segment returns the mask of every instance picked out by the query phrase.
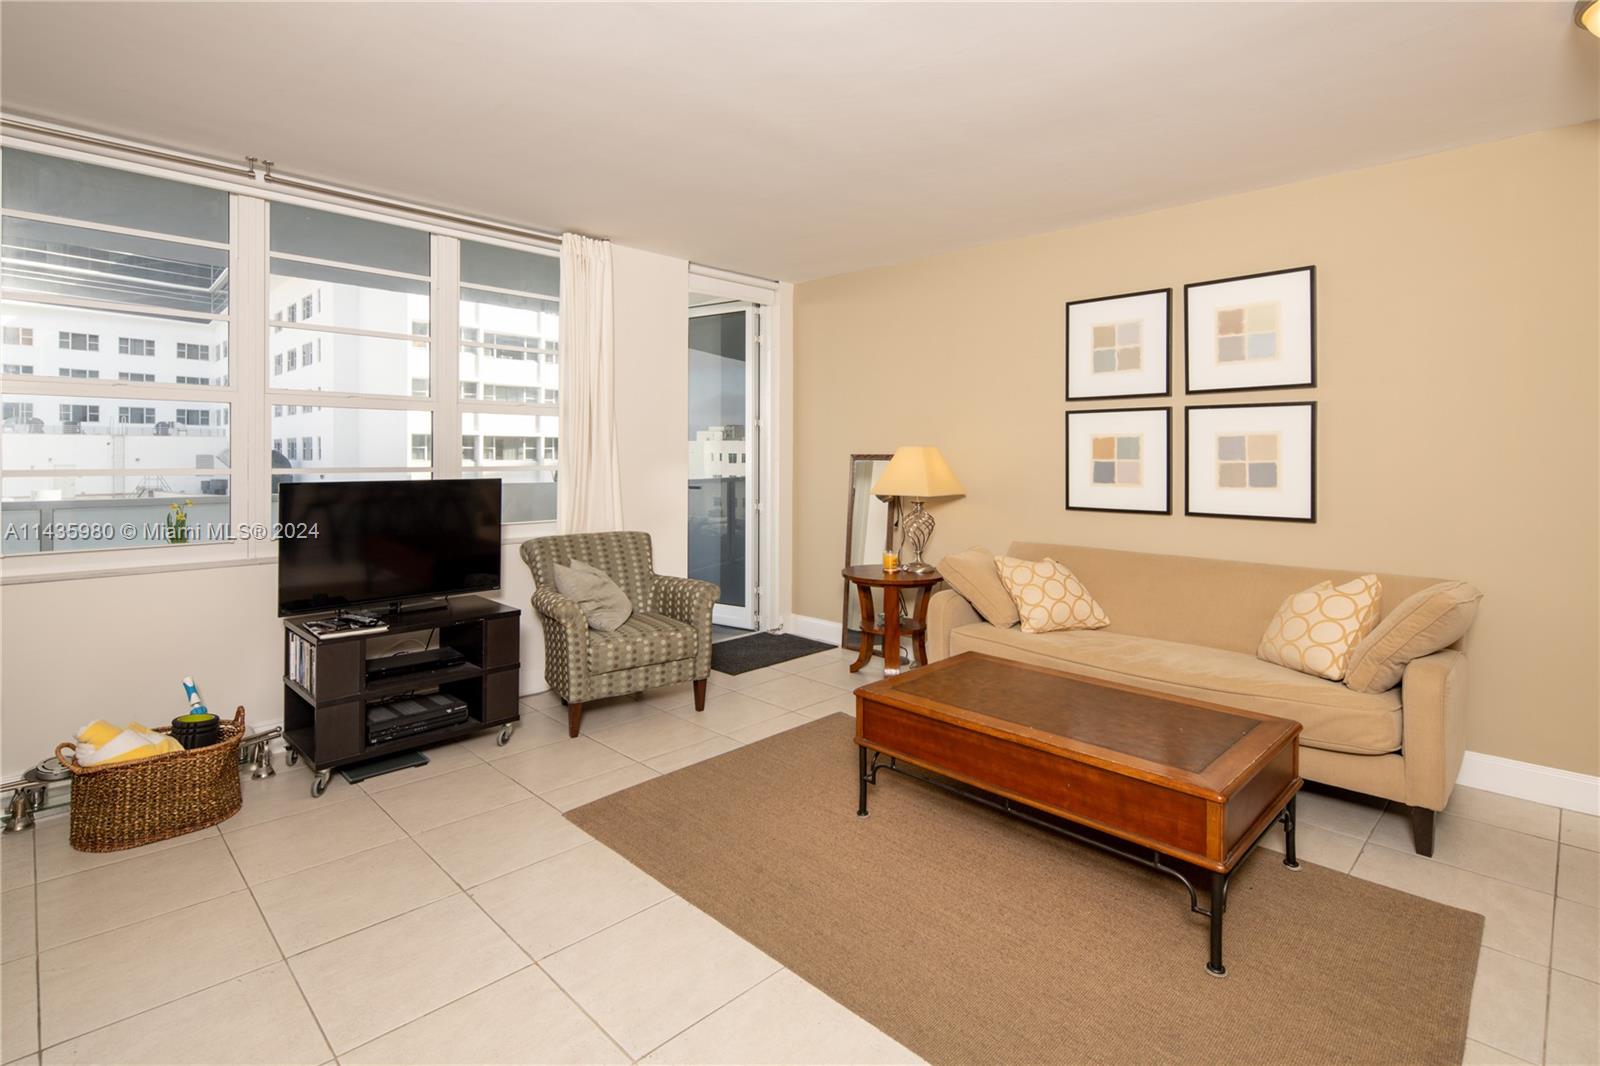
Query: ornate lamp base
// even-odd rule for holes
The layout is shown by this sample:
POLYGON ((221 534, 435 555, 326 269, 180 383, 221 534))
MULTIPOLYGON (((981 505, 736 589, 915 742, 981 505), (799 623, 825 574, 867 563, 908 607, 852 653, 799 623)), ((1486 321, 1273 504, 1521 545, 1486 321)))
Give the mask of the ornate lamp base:
POLYGON ((934 519, 925 511, 921 500, 913 500, 911 511, 903 516, 901 520, 902 537, 911 547, 915 555, 915 561, 902 565, 904 570, 911 573, 931 573, 935 568, 924 561, 922 557, 924 550, 930 539, 935 527, 934 519))

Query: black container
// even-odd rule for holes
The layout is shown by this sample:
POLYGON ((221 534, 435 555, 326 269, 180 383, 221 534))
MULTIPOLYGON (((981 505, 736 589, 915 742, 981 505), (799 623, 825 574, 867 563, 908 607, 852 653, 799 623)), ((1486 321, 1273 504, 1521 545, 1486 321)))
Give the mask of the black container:
POLYGON ((171 735, 186 749, 194 749, 209 746, 219 742, 221 738, 220 720, 214 715, 209 715, 202 721, 186 721, 181 717, 173 720, 171 727, 171 735))

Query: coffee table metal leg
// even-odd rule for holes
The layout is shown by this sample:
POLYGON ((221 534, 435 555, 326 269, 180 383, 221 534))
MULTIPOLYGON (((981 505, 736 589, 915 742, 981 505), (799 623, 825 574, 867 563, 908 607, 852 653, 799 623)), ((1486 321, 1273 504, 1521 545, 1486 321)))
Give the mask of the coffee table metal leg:
POLYGON ((858 817, 868 817, 867 792, 870 778, 869 773, 869 757, 867 748, 863 746, 858 746, 859 788, 858 817))
POLYGON ((1221 873, 1212 873, 1211 878, 1210 909, 1210 958, 1207 965, 1208 972, 1215 976, 1225 976, 1226 971, 1222 961, 1222 925, 1226 902, 1228 875, 1221 873))
POLYGON ((1300 868, 1296 855, 1296 798, 1292 797, 1289 801, 1282 815, 1285 837, 1285 856, 1282 862, 1285 866, 1296 870, 1300 868))

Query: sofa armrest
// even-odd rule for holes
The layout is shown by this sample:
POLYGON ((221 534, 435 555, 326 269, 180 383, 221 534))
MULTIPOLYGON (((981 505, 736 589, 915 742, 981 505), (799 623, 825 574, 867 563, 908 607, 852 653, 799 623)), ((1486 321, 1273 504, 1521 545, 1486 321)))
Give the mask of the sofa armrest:
POLYGON ((926 638, 930 663, 950 657, 950 634, 956 627, 977 622, 982 620, 970 603, 956 591, 946 588, 933 593, 928 605, 926 638))
POLYGON ((581 703, 589 698, 587 661, 589 628, 586 617, 577 603, 548 586, 536 588, 531 602, 540 619, 545 639, 545 678, 551 687, 564 701, 581 703))
POLYGON ((714 605, 721 592, 718 585, 705 581, 675 576, 655 574, 652 578, 651 596, 652 610, 692 626, 696 633, 696 648, 694 676, 697 680, 708 676, 710 670, 712 615, 714 605))
POLYGON ((1467 659, 1462 652, 1450 648, 1411 661, 1404 669, 1401 686, 1402 710, 1402 743, 1407 804, 1436 811, 1444 809, 1460 770, 1466 744, 1467 691, 1467 659))
POLYGON ((562 595, 553 588, 546 586, 535 589, 532 599, 532 604, 538 614, 563 625, 587 631, 587 620, 577 602, 562 595))

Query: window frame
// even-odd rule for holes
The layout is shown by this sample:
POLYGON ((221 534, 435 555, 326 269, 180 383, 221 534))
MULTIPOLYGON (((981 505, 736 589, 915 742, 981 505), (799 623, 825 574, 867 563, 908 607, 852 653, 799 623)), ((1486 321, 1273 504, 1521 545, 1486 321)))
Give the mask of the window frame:
MULTIPOLYGON (((32 401, 36 396, 91 397, 104 404, 137 406, 155 400, 222 408, 211 424, 228 426, 233 460, 229 468, 206 472, 228 478, 233 529, 265 527, 270 520, 272 405, 428 409, 432 416, 431 464, 402 468, 406 473, 426 471, 433 479, 463 477, 461 447, 438 447, 441 430, 449 441, 459 437, 463 407, 490 412, 530 412, 525 405, 463 401, 459 394, 460 241, 464 239, 559 260, 559 242, 510 237, 455 221, 443 222, 397 208, 358 207, 332 198, 285 191, 265 185, 258 177, 232 177, 57 143, 46 136, 6 133, 0 144, 25 151, 227 192, 230 222, 228 243, 53 216, 38 216, 44 221, 227 250, 231 292, 227 311, 183 316, 227 325, 224 355, 212 344, 207 362, 228 359, 227 385, 166 384, 115 379, 38 378, 7 374, 0 377, 9 400, 32 401), (266 214, 273 203, 283 203, 421 231, 430 235, 432 257, 430 363, 431 394, 428 398, 272 389, 268 340, 273 319, 288 328, 282 307, 275 315, 268 306, 272 257, 266 214)), ((184 545, 180 556, 167 546, 6 554, 0 584, 275 562, 277 542, 247 539, 184 545)), ((32 293, 4 292, 6 303, 48 303, 139 315, 153 313, 148 307, 72 298, 49 300, 32 293)), ((554 520, 503 523, 502 542, 511 545, 553 528, 554 520)), ((316 322, 323 308, 319 289, 312 291, 313 322, 296 321, 292 328, 339 333, 338 327, 316 322)), ((5 477, 38 477, 38 471, 5 470, 5 477)), ((538 294, 560 305, 560 294, 538 294)), ((538 406, 554 414, 556 404, 538 406)))

